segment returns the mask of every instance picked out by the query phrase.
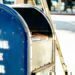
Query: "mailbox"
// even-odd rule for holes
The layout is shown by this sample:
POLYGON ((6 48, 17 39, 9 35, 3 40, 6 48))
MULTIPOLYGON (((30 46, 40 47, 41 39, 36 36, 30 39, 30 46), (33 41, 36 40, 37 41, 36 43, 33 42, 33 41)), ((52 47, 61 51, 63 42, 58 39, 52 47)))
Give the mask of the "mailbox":
POLYGON ((0 75, 29 75, 28 72, 29 69, 27 68, 29 67, 28 64, 28 57, 29 59, 28 54, 29 48, 30 46, 29 47, 30 40, 29 36, 30 36, 29 30, 25 21, 26 20, 23 20, 22 16, 17 12, 11 8, 8 7, 4 5, 0 4, 0 75))
POLYGON ((54 57, 53 54, 54 50, 53 52, 54 47, 53 40, 53 34, 52 30, 53 32, 51 24, 47 16, 40 10, 36 7, 35 7, 24 5, 20 6, 13 6, 13 8, 21 14, 25 21, 26 21, 31 33, 32 37, 32 45, 31 56, 30 54, 31 58, 30 60, 31 62, 30 61, 31 66, 30 64, 32 75, 35 75, 36 73, 40 73, 40 75, 47 75, 49 74, 51 69, 53 68, 49 66, 53 65, 52 64, 52 61, 54 57))

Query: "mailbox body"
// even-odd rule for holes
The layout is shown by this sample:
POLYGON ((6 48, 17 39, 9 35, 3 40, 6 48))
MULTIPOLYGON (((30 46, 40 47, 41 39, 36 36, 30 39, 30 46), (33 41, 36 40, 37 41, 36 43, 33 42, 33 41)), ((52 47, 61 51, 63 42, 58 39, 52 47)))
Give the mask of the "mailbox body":
POLYGON ((1 4, 0 5, 0 52, 2 59, 1 61, 0 59, 0 75, 28 75, 28 69, 27 71, 28 67, 27 69, 28 65, 28 58, 29 42, 29 31, 26 23, 20 15, 15 11, 13 9, 1 4))

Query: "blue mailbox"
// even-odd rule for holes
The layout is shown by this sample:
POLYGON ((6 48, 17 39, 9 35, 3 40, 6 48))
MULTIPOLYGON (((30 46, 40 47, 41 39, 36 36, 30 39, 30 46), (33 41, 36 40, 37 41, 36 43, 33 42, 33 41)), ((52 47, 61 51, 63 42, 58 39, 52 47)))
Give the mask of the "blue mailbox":
POLYGON ((21 16, 15 11, 13 9, 1 4, 0 5, 0 75, 28 75, 28 67, 27 69, 28 65, 28 58, 29 42, 29 31, 27 25, 21 16))

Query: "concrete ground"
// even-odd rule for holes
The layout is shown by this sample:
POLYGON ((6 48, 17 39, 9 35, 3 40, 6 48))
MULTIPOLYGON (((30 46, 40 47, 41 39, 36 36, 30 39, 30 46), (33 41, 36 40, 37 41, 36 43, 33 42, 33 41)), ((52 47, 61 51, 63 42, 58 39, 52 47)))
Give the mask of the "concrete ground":
MULTIPOLYGON (((67 64, 68 70, 69 72, 73 72, 71 73, 73 74, 69 73, 69 75, 71 74, 71 75, 75 75, 75 16, 73 15, 51 15, 52 20, 55 25, 56 29, 56 33, 58 37, 58 38, 62 51, 65 62, 67 64)), ((56 64, 57 66, 56 67, 57 75, 64 75, 63 72, 59 59, 58 55, 56 54, 57 55, 56 60, 57 63, 56 64)))

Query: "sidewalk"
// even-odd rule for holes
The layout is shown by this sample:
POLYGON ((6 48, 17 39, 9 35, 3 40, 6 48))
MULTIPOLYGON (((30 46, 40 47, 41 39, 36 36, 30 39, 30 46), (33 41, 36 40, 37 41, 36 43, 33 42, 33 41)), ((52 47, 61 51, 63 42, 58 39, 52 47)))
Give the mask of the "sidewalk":
POLYGON ((75 15, 75 10, 74 8, 73 13, 71 10, 67 11, 51 11, 51 14, 54 15, 54 14, 57 15, 75 15))
MULTIPOLYGON (((68 71, 73 73, 71 74, 74 75, 75 75, 75 59, 74 61, 75 57, 75 16, 71 15, 73 16, 69 15, 51 15, 52 20, 53 22, 56 26, 55 25, 56 29, 56 33, 61 47, 63 56, 64 56, 65 63, 67 64, 68 71)), ((57 75, 65 75, 61 73, 61 67, 58 59, 57 57, 56 63, 57 61, 57 66, 56 71, 57 69, 56 73, 57 71, 57 75)))

